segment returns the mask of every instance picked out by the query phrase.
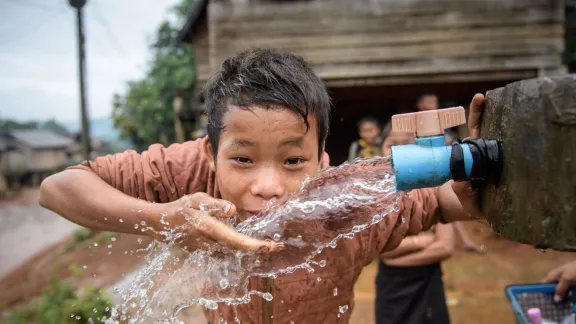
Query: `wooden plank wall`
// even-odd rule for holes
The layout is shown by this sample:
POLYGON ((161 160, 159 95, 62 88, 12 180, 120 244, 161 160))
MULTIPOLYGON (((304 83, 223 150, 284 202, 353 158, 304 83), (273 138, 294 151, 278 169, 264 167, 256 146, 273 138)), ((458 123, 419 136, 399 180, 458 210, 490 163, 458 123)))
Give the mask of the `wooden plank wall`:
POLYGON ((208 68, 205 59, 199 60, 199 78, 203 79, 217 68, 222 59, 250 47, 266 47, 298 53, 313 64, 314 69, 328 84, 348 86, 363 80, 375 83, 422 82, 439 75, 459 75, 463 82, 468 74, 477 80, 490 79, 491 75, 522 76, 540 71, 555 71, 562 68, 564 8, 563 0, 319 0, 300 1, 212 0, 208 8, 208 68))

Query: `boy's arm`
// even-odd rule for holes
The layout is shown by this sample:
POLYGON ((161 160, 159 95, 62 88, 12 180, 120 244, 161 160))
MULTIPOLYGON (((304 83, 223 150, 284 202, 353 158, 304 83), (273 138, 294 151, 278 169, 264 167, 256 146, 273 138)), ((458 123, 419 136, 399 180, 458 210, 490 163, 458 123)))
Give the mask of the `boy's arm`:
POLYGON ((454 229, 452 224, 438 224, 436 227, 436 232, 434 236, 434 241, 422 250, 395 258, 382 260, 389 266, 408 267, 421 266, 443 261, 451 256, 454 250, 455 244, 455 236, 454 229))
POLYGON ((434 235, 430 233, 421 233, 423 234, 409 236, 404 238, 401 242, 398 247, 391 251, 383 253, 381 256, 382 259, 389 259, 396 258, 403 255, 414 252, 419 251, 425 248, 434 241, 434 235))
POLYGON ((235 214, 235 207, 227 202, 210 197, 204 193, 198 192, 180 199, 186 192, 205 191, 209 171, 207 163, 203 163, 202 140, 176 145, 165 148, 160 145, 152 145, 150 150, 138 155, 133 151, 96 159, 95 162, 74 167, 49 177, 42 182, 40 196, 40 204, 73 222, 86 227, 114 232, 149 235, 159 240, 167 239, 161 232, 177 230, 183 233, 182 244, 190 248, 201 248, 213 243, 219 242, 242 249, 249 249, 262 243, 246 236, 238 234, 228 226, 210 216, 229 217, 235 214), (200 205, 208 205, 209 214, 200 210, 200 205))

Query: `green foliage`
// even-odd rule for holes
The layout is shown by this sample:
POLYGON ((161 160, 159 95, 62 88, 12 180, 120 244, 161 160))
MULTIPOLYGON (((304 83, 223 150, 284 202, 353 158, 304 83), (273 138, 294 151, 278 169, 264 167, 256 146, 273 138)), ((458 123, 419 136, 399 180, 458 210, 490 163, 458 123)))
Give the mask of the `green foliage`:
POLYGON ((89 286, 84 287, 81 294, 77 294, 72 285, 68 282, 59 282, 52 277, 50 285, 42 295, 29 303, 20 310, 11 312, 0 319, 0 323, 5 324, 26 324, 30 323, 43 324, 67 324, 100 323, 103 317, 109 318, 112 305, 110 297, 97 289, 89 286))
POLYGON ((178 25, 167 20, 160 24, 150 45, 153 57, 150 63, 145 77, 141 80, 132 81, 128 82, 128 91, 123 95, 115 94, 113 98, 113 111, 112 116, 115 127, 119 129, 121 138, 130 140, 137 150, 143 150, 153 143, 161 143, 166 145, 175 141, 173 101, 175 90, 180 89, 184 95, 184 105, 188 108, 191 104, 193 83, 195 79, 195 74, 191 48, 188 44, 181 43, 176 40, 180 24, 194 0, 184 0, 172 9, 171 13, 175 16, 178 25))
POLYGON ((64 249, 66 252, 70 252, 74 250, 78 244, 87 240, 93 237, 94 237, 97 232, 95 230, 89 229, 81 229, 77 230, 73 233, 72 238, 66 245, 64 249))

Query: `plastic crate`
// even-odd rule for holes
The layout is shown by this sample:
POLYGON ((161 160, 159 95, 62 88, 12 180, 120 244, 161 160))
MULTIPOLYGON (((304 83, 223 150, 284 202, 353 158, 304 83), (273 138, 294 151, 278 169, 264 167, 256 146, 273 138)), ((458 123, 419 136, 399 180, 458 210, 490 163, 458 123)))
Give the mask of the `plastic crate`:
POLYGON ((574 306, 576 305, 576 287, 571 288, 566 298, 562 303, 557 304, 553 301, 554 291, 557 284, 522 284, 507 286, 505 290, 514 312, 517 324, 530 324, 527 317, 527 311, 531 308, 540 308, 543 318, 555 321, 561 323, 565 317, 575 312, 574 306))

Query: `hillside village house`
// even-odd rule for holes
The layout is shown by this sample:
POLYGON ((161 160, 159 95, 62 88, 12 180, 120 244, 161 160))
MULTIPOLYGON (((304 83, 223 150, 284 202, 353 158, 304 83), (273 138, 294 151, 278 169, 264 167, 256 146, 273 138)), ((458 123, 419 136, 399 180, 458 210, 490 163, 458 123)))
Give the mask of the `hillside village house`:
POLYGON ((66 164, 69 158, 68 149, 74 142, 72 138, 49 131, 41 130, 22 130, 18 131, 11 131, 3 137, 4 149, 2 153, 2 164, 4 174, 31 177, 33 183, 38 183, 41 178, 53 172, 62 166, 66 164))
POLYGON ((328 137, 327 148, 335 163, 344 162, 348 145, 357 137, 355 122, 364 115, 373 115, 386 122, 391 115, 412 110, 417 96, 424 91, 434 91, 439 95, 443 106, 467 105, 474 93, 489 90, 520 79, 567 73, 562 61, 564 49, 564 23, 565 9, 563 0, 302 0, 197 0, 193 6, 179 36, 180 40, 190 43, 194 50, 197 75, 196 89, 200 89, 223 58, 250 47, 272 48, 295 52, 307 59, 329 88, 334 101, 332 120, 333 129, 339 129, 328 137))

